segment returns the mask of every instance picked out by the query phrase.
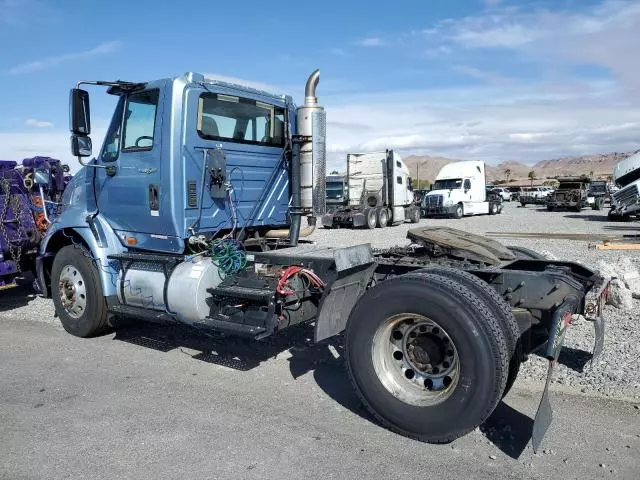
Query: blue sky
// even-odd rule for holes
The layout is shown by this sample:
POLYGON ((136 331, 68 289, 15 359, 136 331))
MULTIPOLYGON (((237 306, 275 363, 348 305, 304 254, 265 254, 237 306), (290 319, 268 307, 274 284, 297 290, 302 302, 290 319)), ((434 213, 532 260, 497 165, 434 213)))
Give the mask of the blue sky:
MULTIPOLYGON (((319 2, 191 2, 125 1, 96 2, 29 0, 0 0, 0 87, 2 106, 0 117, 0 157, 17 159, 38 154, 52 155, 68 161, 67 99, 68 89, 81 79, 147 80, 195 71, 246 81, 301 99, 306 76, 315 68, 321 68, 319 95, 328 112, 328 142, 333 164, 339 164, 346 151, 397 148, 404 154, 418 153, 497 162, 508 160, 528 162, 560 156, 636 149, 640 141, 640 93, 637 80, 640 70, 634 58, 640 44, 640 1, 607 0, 514 1, 508 0, 323 1, 319 2)), ((91 90, 96 149, 111 113, 112 99, 98 90, 91 90)))

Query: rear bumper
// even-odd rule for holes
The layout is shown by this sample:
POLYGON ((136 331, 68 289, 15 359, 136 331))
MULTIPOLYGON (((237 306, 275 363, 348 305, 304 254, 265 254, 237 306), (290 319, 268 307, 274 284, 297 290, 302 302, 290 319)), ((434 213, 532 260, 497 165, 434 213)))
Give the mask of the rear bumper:
POLYGON ((327 228, 342 227, 360 227, 366 225, 366 218, 363 212, 343 212, 337 211, 335 212, 326 214, 322 216, 322 226, 327 228))

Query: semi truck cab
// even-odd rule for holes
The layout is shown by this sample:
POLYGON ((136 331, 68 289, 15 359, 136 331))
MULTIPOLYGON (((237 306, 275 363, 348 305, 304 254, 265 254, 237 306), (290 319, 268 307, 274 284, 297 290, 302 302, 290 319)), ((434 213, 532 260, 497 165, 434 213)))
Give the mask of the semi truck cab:
POLYGON ((436 216, 451 216, 455 218, 461 218, 466 215, 489 214, 496 214, 501 212, 501 205, 497 202, 487 200, 486 190, 485 163, 480 161, 467 161, 465 162, 456 162, 446 165, 439 171, 431 190, 422 200, 422 207, 423 215, 427 217, 436 216))
MULTIPOLYGON (((64 329, 79 338, 102 334, 117 316, 168 324, 184 324, 206 331, 260 340, 296 325, 308 324, 316 343, 344 332, 344 355, 352 385, 371 413, 389 429, 416 439, 440 443, 453 440, 483 423, 512 385, 522 361, 534 350, 545 349, 551 378, 572 314, 582 314, 596 325, 596 353, 601 351, 604 337, 602 311, 609 281, 583 266, 566 262, 552 262, 461 230, 418 228, 406 234, 413 244, 376 253, 368 243, 346 247, 299 244, 298 239, 313 232, 316 218, 324 214, 326 198, 325 114, 315 94, 320 72, 314 71, 306 81, 304 104, 298 107, 287 97, 213 80, 196 73, 151 82, 80 82, 70 93, 71 150, 84 166, 64 190, 62 212, 53 220, 39 248, 35 269, 42 294, 51 298, 64 329), (93 160, 84 160, 92 155, 89 93, 81 85, 104 86, 119 99, 102 148, 93 160)), ((382 208, 367 206, 375 224, 419 220, 419 211, 413 202, 407 168, 392 150, 366 158, 385 168, 381 188, 361 183, 365 206, 382 194, 382 208)), ((460 170, 441 179, 465 206, 484 199, 484 166, 473 164, 470 172, 460 170)), ((551 419, 547 382, 533 429, 534 450, 538 447, 551 419)))

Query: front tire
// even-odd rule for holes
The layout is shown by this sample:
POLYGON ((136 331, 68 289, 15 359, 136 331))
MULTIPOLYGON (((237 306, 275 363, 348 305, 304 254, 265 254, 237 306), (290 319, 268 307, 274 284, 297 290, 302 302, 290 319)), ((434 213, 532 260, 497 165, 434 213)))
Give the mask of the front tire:
POLYGON ((461 203, 456 206, 456 209, 453 215, 455 219, 461 219, 464 215, 464 210, 463 203, 462 205, 461 203))
POLYGON ((410 210, 409 217, 410 223, 419 223, 421 216, 421 212, 420 208, 416 207, 411 209, 410 210))
POLYGON ((407 274, 387 280, 368 290, 359 300, 350 315, 345 338, 347 367, 351 381, 365 406, 382 425, 402 435, 431 443, 445 443, 464 435, 485 421, 495 408, 504 392, 508 373, 509 352, 499 321, 479 298, 458 282, 433 274, 407 274))
POLYGON ((80 337, 91 337, 103 332, 108 327, 108 314, 106 302, 102 292, 98 270, 90 257, 90 253, 83 247, 71 245, 59 250, 54 259, 51 272, 52 284, 52 297, 55 309, 65 330, 72 335, 80 337))

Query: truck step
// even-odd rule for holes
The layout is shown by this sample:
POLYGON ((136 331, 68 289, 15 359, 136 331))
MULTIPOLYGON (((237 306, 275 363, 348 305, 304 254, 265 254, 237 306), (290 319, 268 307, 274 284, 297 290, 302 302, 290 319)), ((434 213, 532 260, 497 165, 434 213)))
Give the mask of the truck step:
POLYGON ((175 264, 184 260, 183 256, 173 255, 167 255, 147 253, 131 252, 127 252, 123 253, 110 255, 106 258, 114 260, 134 262, 142 262, 165 263, 175 264))
POLYGON ((135 317, 149 322, 165 324, 168 323, 176 323, 177 320, 165 312, 143 308, 127 305, 113 305, 108 308, 109 313, 120 315, 127 317, 135 317))
POLYGON ((275 292, 271 289, 253 288, 234 285, 230 285, 228 286, 219 286, 208 290, 213 296, 249 300, 269 304, 275 292))
POLYGON ((206 318, 206 325, 214 330, 232 335, 254 339, 258 340, 269 335, 269 333, 266 328, 259 326, 227 321, 214 316, 206 318))

